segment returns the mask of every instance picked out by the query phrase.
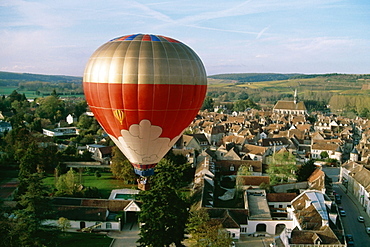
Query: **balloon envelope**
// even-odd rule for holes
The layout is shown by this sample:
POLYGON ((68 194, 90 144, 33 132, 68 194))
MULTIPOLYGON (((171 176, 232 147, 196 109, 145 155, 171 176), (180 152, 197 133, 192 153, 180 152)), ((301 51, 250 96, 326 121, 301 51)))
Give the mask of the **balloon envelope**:
POLYGON ((143 176, 152 175, 154 167, 176 142, 184 130, 194 118, 202 105, 206 93, 207 85, 206 72, 200 59, 194 51, 186 45, 176 40, 163 36, 143 34, 134 34, 120 37, 107 42, 97 49, 90 58, 85 69, 83 81, 84 90, 87 102, 98 121, 110 137, 134 166, 136 173, 143 176))

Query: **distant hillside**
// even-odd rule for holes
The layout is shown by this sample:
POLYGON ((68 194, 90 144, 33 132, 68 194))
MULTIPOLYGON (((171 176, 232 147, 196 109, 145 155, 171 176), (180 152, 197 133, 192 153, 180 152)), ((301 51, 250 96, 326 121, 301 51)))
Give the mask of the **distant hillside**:
POLYGON ((209 86, 208 91, 225 89, 224 90, 228 91, 232 90, 239 91, 244 89, 249 90, 256 90, 266 92, 271 92, 290 93, 296 89, 302 93, 306 91, 332 92, 346 94, 356 94, 363 90, 370 88, 370 74, 311 74, 307 75, 303 74, 262 74, 248 73, 242 74, 225 74, 209 76, 208 78, 209 86))
POLYGON ((208 76, 208 78, 222 80, 228 80, 237 81, 238 83, 249 82, 273 81, 283 80, 287 80, 291 78, 293 78, 301 74, 286 74, 266 73, 238 73, 236 74, 220 74, 216 75, 208 76))
POLYGON ((60 82, 67 82, 82 83, 82 77, 69 76, 59 75, 46 75, 38 74, 22 73, 2 72, 0 70, 0 80, 3 81, 7 81, 5 80, 12 81, 19 81, 17 82, 24 81, 32 81, 49 82, 53 83, 60 82))

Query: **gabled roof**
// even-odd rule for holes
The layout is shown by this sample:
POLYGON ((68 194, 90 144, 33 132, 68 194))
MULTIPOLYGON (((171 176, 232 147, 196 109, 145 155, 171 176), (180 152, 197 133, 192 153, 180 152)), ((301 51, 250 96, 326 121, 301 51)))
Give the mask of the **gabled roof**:
POLYGON ((274 107, 273 108, 275 111, 276 109, 283 110, 302 110, 306 111, 306 106, 305 108, 304 102, 301 101, 296 103, 293 101, 278 101, 274 107))
MULTIPOLYGON (((124 211, 122 210, 133 200, 113 200, 99 199, 77 198, 71 198, 55 197, 52 201, 52 206, 56 209, 57 213, 57 217, 65 217, 71 220, 82 220, 101 221, 106 220, 107 211, 114 212, 124 211)), ((135 201, 136 205, 141 205, 140 201, 135 201)))
POLYGON ((265 153, 268 149, 268 147, 263 147, 249 144, 245 144, 242 150, 242 152, 249 154, 247 153, 258 155, 264 155, 265 153))
POLYGON ((227 229, 234 228, 240 228, 241 223, 242 224, 247 224, 248 222, 248 210, 242 209, 234 209, 214 208, 206 208, 207 211, 211 219, 215 219, 219 221, 223 226, 225 228, 229 228, 227 229))
POLYGON ((361 172, 358 172, 354 174, 353 178, 360 184, 369 192, 370 192, 370 171, 366 169, 362 169, 361 172))
POLYGON ((112 146, 108 146, 104 147, 101 147, 97 149, 101 152, 101 154, 105 155, 113 153, 112 152, 112 146))
POLYGON ((312 173, 308 179, 309 182, 312 183, 318 179, 323 177, 324 175, 325 177, 325 173, 319 168, 316 168, 313 173, 312 173))
POLYGON ((305 244, 309 245, 318 244, 317 240, 318 241, 320 241, 320 244, 333 245, 341 245, 341 243, 333 231, 329 226, 325 226, 320 229, 315 231, 309 230, 299 230, 297 227, 292 230, 290 242, 292 244, 305 244))
POLYGON ((315 143, 313 144, 311 149, 314 150, 323 150, 334 151, 338 148, 338 144, 326 143, 315 143))

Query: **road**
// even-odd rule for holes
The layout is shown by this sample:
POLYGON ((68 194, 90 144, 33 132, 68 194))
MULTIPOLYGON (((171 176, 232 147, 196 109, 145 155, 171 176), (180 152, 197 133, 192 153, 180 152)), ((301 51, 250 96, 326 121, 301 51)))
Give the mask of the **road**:
POLYGON ((353 195, 347 194, 346 190, 343 186, 339 184, 339 177, 340 169, 333 167, 324 167, 323 170, 328 177, 332 178, 334 191, 342 196, 341 204, 339 206, 343 207, 346 212, 346 216, 342 217, 342 221, 346 234, 352 234, 354 239, 355 246, 364 247, 370 247, 370 237, 365 231, 365 227, 370 225, 370 219, 361 206, 354 198, 353 195), (361 223, 356 219, 360 215, 365 218, 365 223, 361 223))
POLYGON ((345 230, 346 234, 352 234, 354 239, 355 246, 370 246, 370 237, 365 231, 365 224, 370 225, 370 221, 368 217, 364 217, 365 219, 365 223, 361 223, 356 219, 360 215, 365 216, 366 214, 362 208, 355 204, 349 195, 345 193, 345 189, 337 184, 334 184, 334 190, 342 196, 342 201, 341 205, 346 212, 346 216, 342 218, 343 225, 345 230))

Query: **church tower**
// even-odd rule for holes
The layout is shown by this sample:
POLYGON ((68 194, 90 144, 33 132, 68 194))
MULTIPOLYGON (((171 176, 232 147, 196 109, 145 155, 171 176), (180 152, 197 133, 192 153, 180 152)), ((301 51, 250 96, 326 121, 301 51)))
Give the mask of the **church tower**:
POLYGON ((297 89, 295 89, 294 96, 294 104, 297 104, 297 96, 298 98, 297 93, 297 89))
POLYGON ((358 158, 359 156, 357 149, 354 147, 350 154, 350 160, 356 162, 360 160, 358 158))

